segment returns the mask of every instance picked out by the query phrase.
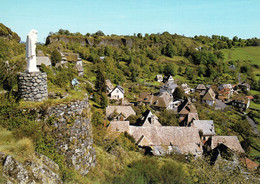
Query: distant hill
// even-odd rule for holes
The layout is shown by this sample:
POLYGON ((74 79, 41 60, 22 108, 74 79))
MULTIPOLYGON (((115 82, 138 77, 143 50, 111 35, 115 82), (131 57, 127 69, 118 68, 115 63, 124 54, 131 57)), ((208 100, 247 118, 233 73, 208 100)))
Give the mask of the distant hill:
POLYGON ((17 33, 13 32, 10 28, 6 27, 4 24, 0 23, 0 37, 2 37, 12 40, 17 40, 15 41, 20 42, 21 38, 19 37, 17 33))

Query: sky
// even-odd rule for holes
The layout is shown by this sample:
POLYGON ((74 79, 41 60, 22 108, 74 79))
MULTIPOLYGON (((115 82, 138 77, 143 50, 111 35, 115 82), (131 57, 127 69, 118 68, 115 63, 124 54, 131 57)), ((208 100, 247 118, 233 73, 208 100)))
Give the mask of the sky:
POLYGON ((172 34, 177 34, 186 36, 205 35, 209 36, 214 35, 222 35, 231 38, 237 36, 244 39, 249 38, 256 37, 260 38, 260 0, 32 0, 0 0, 0 22, 4 24, 15 32, 21 37, 22 41, 26 41, 26 36, 32 28, 38 30, 38 42, 45 43, 46 38, 50 32, 56 32, 60 29, 66 29, 73 33, 79 32, 85 35, 87 33, 94 33, 100 29, 107 35, 115 34, 120 35, 132 35, 135 33, 163 33, 165 30, 172 34))

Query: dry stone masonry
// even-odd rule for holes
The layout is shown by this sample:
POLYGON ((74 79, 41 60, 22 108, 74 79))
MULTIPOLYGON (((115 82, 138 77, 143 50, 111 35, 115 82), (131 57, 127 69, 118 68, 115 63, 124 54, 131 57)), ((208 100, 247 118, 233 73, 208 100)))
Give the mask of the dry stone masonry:
POLYGON ((79 100, 65 104, 61 104, 48 108, 45 113, 45 118, 54 118, 53 126, 56 127, 53 133, 56 135, 56 140, 55 144, 58 151, 65 156, 67 165, 74 168, 76 170, 83 176, 87 174, 91 168, 96 165, 96 154, 93 145, 92 130, 91 123, 90 119, 83 116, 83 111, 89 110, 89 105, 88 98, 81 101, 79 100))
POLYGON ((47 98, 48 97, 47 80, 47 74, 45 73, 37 72, 33 72, 31 73, 18 73, 18 91, 20 98, 25 100, 26 101, 41 101, 47 98))

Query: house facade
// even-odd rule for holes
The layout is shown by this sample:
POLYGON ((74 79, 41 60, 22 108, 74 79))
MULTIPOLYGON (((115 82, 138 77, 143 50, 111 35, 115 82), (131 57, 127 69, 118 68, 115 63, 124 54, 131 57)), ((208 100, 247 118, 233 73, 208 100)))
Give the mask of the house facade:
POLYGON ((109 95, 110 99, 120 100, 121 98, 123 101, 124 97, 124 89, 119 85, 117 85, 110 93, 109 95))
POLYGON ((249 98, 245 96, 243 96, 237 95, 233 97, 232 102, 232 106, 233 106, 240 109, 244 111, 247 111, 245 110, 249 107, 250 103, 250 98, 249 98))
POLYGON ((202 102, 206 103, 211 106, 215 104, 215 99, 216 101, 215 96, 216 96, 214 90, 213 92, 212 88, 209 88, 205 94, 202 99, 202 102))

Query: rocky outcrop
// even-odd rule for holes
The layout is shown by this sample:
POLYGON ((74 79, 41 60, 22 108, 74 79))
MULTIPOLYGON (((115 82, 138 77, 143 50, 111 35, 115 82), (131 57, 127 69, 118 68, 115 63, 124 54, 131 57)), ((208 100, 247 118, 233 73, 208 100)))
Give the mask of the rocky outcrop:
POLYGON ((65 104, 60 104, 56 106, 48 108, 45 113, 45 119, 48 118, 54 117, 55 121, 53 122, 53 126, 56 127, 53 133, 56 137, 56 146, 58 151, 66 157, 66 162, 69 167, 73 167, 75 170, 79 171, 82 176, 86 175, 92 167, 96 166, 96 156, 95 151, 92 145, 93 143, 91 123, 89 119, 83 116, 84 112, 89 111, 89 105, 87 97, 86 99, 81 101, 79 100, 65 104))
POLYGON ((95 46, 93 45, 100 46, 105 46, 109 45, 110 46, 119 47, 123 45, 131 48, 133 45, 133 40, 130 38, 112 37, 96 37, 98 38, 79 36, 74 36, 56 35, 51 35, 53 36, 48 36, 46 40, 46 45, 54 43, 63 41, 66 44, 73 43, 71 44, 78 43, 82 46, 95 46))
POLYGON ((13 32, 10 28, 6 27, 4 24, 0 23, 0 37, 7 38, 5 39, 12 40, 17 40, 15 41, 20 42, 21 39, 20 38, 17 34, 18 33, 13 32))
MULTIPOLYGON (((9 184, 16 183, 22 184, 29 183, 36 183, 51 184, 49 183, 61 184, 62 182, 59 175, 59 167, 57 164, 47 157, 43 155, 36 153, 35 154, 35 155, 29 159, 23 164, 16 160, 11 156, 7 155, 3 161, 3 176, 7 179, 7 183, 9 184)), ((1 159, 3 156, 3 154, 1 154, 1 159)))
POLYGON ((37 72, 29 73, 23 73, 19 72, 17 76, 18 82, 18 91, 20 98, 24 99, 26 101, 41 101, 47 98, 48 97, 47 82, 47 77, 46 73, 37 72))

